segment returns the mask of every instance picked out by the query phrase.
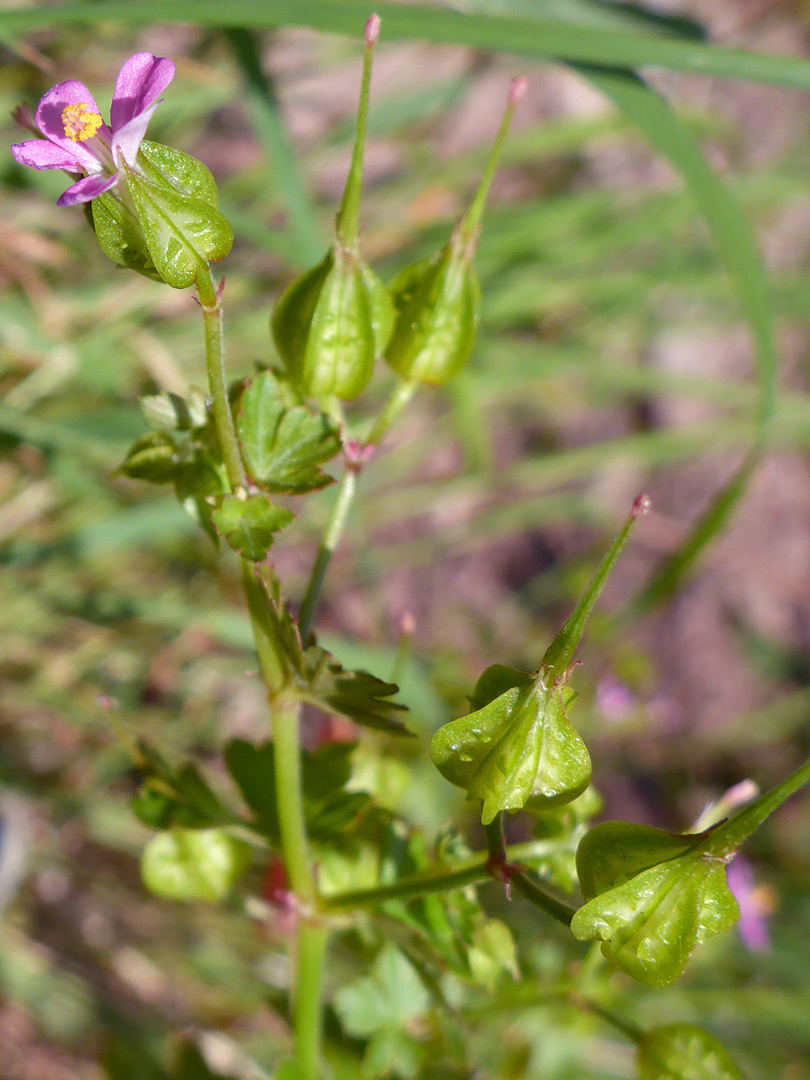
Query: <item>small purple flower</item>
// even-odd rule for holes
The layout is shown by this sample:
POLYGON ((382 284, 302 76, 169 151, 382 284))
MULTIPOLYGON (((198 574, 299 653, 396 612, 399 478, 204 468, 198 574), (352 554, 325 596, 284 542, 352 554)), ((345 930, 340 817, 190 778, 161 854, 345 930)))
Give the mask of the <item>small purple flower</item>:
POLYGON ((728 885, 738 902, 740 910, 738 929, 741 940, 750 951, 766 951, 770 945, 767 917, 773 911, 774 899, 770 891, 755 885, 753 869, 750 863, 742 856, 737 855, 729 865, 727 872, 728 885))
POLYGON ((12 154, 19 163, 38 169, 63 169, 82 176, 59 197, 58 206, 88 202, 114 186, 118 180, 123 163, 133 166, 159 96, 172 80, 175 68, 168 58, 157 58, 150 53, 138 53, 129 58, 119 72, 111 104, 110 127, 105 124, 93 97, 83 83, 71 80, 56 85, 43 96, 36 111, 35 122, 44 139, 39 138, 12 145, 12 154))

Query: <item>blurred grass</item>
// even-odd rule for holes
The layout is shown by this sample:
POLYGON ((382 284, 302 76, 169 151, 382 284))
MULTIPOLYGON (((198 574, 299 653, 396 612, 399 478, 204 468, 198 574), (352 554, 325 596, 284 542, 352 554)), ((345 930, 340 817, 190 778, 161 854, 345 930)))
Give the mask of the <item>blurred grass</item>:
MULTIPOLYGON (((167 496, 115 477, 113 468, 142 427, 136 394, 202 382, 199 323, 189 298, 112 271, 88 242, 81 217, 54 208, 60 177, 25 172, 5 160, 0 309, 0 446, 0 679, 5 683, 0 781, 25 799, 37 835, 26 881, 0 932, 3 995, 32 1019, 31 1043, 50 1046, 54 1076, 64 1053, 75 1076, 97 1077, 93 1061, 123 1045, 137 1047, 132 1076, 149 1055, 160 1061, 162 1035, 185 1026, 229 1033, 268 1073, 285 1044, 284 1020, 272 1011, 285 977, 285 943, 239 909, 174 909, 145 896, 134 863, 145 834, 125 806, 135 786, 126 749, 136 735, 150 736, 174 755, 193 754, 221 787, 215 752, 228 734, 262 733, 265 721, 236 579, 167 496)), ((717 342, 741 333, 736 298, 688 196, 667 180, 647 183, 645 147, 628 122, 614 113, 534 119, 512 137, 477 259, 485 297, 481 335, 470 370, 452 391, 420 395, 389 450, 369 469, 347 543, 327 587, 328 646, 385 676, 396 652, 397 615, 413 605, 420 617, 416 656, 404 673, 403 691, 421 736, 458 709, 483 662, 531 660, 623 509, 616 500, 648 484, 665 491, 696 461, 718 474, 707 489, 716 491, 747 447, 762 398, 744 363, 726 370, 674 370, 650 358, 656 344, 687 329, 694 341, 717 342), (672 403, 698 410, 697 419, 668 420, 672 403), (625 162, 631 181, 612 180, 609 161, 625 162), (519 562, 514 585, 503 565, 514 551, 519 562)), ((296 184, 284 159, 289 115, 324 106, 312 72, 355 76, 358 58, 354 42, 279 31, 271 45, 277 85, 260 85, 243 28, 241 68, 224 34, 182 26, 173 41, 180 71, 149 133, 212 159, 238 242, 227 268, 229 365, 235 377, 270 357, 269 302, 330 226, 329 167, 346 156, 350 131, 345 115, 298 139, 296 184), (276 190, 266 160, 280 153, 287 192, 276 190), (252 106, 246 101, 244 70, 252 71, 252 106)), ((793 943, 806 940, 809 829, 796 814, 756 843, 755 858, 782 895, 773 954, 752 958, 730 936, 678 987, 659 999, 616 984, 644 1020, 705 1017, 740 1050, 751 1076, 808 1076, 807 967, 793 943)), ((463 111, 480 78, 492 77, 490 57, 469 52, 457 73, 375 96, 370 128, 395 161, 368 190, 367 243, 388 275, 444 238, 486 148, 477 145, 443 155, 444 109, 463 111)), ((599 774, 661 789, 647 804, 652 815, 666 798, 670 824, 686 824, 693 759, 706 755, 698 782, 715 793, 777 747, 770 769, 806 746, 806 692, 785 676, 762 671, 771 700, 720 730, 694 728, 686 740, 669 738, 642 708, 619 732, 599 732, 598 710, 585 723, 600 740, 599 774), (633 761, 634 747, 664 743, 666 761, 633 761)), ((631 1076, 628 1048, 587 1018, 568 1028, 555 1005, 539 1001, 516 1020, 470 1032, 472 1048, 496 1075, 631 1076)), ((0 13, 0 32, 40 25, 27 41, 56 71, 34 71, 23 56, 10 54, 0 79, 2 113, 64 76, 109 86, 123 57, 137 48, 158 48, 155 37, 103 22, 89 49, 83 28, 55 24, 79 4, 46 11, 0 13)), ((762 167, 734 170, 731 186, 745 216, 761 229, 806 201, 807 141, 798 140, 762 167)), ((644 640, 614 642, 596 623, 593 635, 604 655, 581 680, 589 703, 605 668, 640 671, 634 686, 640 697, 654 697, 660 662, 644 640)), ((810 407, 802 351, 798 383, 779 388, 766 448, 804 456, 810 441, 810 407)), ((406 810, 434 829, 459 809, 456 798, 426 764, 421 746, 397 752, 411 777, 406 810)), ((294 596, 300 595, 312 546, 333 497, 328 490, 311 501, 279 548, 277 560, 294 596)), ((769 295, 784 329, 807 335, 807 250, 769 279, 769 295)), ((543 976, 571 955, 554 937, 538 943, 535 920, 518 915, 533 993, 542 998, 543 976)), ((740 134, 727 119, 692 108, 681 123, 733 160, 740 134)), ((237 19, 241 7, 195 5, 195 15, 237 19)), ((333 1048, 336 1074, 357 1072, 357 1057, 333 1048)), ((154 4, 104 5, 147 21, 154 4)), ((796 59, 783 65, 783 79, 807 67, 796 59)), ((386 376, 380 372, 371 399, 383 396, 386 376)))

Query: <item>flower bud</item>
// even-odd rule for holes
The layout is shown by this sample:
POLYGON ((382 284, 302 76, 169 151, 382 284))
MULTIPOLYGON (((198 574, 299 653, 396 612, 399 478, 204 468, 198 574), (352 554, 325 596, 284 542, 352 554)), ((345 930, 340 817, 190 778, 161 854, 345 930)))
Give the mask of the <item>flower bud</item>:
POLYGON ((471 353, 477 329, 480 301, 480 290, 472 261, 476 248, 485 201, 515 106, 525 89, 525 79, 514 79, 512 85, 506 110, 480 184, 472 203, 448 242, 434 257, 408 266, 396 277, 391 286, 395 310, 394 327, 385 355, 390 366, 402 379, 435 385, 443 385, 464 367, 471 353))
POLYGON ((371 377, 375 358, 385 347, 393 325, 393 307, 387 290, 368 264, 360 257, 358 244, 359 206, 362 187, 362 165, 367 116, 372 55, 379 28, 379 18, 372 16, 366 25, 366 45, 356 134, 352 161, 336 223, 334 240, 324 259, 293 282, 276 303, 271 322, 272 335, 290 377, 307 395, 322 398, 330 395, 348 401, 362 392, 371 377))

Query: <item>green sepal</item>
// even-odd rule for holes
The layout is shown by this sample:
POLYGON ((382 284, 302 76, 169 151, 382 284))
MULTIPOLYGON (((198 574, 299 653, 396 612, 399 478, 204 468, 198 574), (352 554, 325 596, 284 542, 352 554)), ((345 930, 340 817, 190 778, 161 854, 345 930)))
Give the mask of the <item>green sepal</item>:
POLYGON ((582 840, 577 850, 577 870, 581 890, 587 901, 612 888, 622 884, 640 872, 693 850, 701 842, 701 834, 685 835, 674 834, 651 826, 620 821, 607 821, 591 829, 582 840))
POLYGON ((117 472, 128 477, 156 484, 169 483, 175 479, 178 467, 177 445, 171 435, 165 432, 150 432, 140 438, 131 446, 117 472))
POLYGON ((364 267, 356 251, 346 248, 336 239, 323 260, 290 284, 275 305, 271 321, 272 334, 291 381, 307 395, 316 398, 336 397, 347 401, 360 394, 370 380, 377 351, 375 324, 378 335, 384 332, 386 316, 381 314, 381 293, 373 282, 372 271, 364 267))
POLYGON ((218 496, 211 517, 212 523, 217 532, 236 553, 253 562, 262 562, 274 541, 275 533, 290 524, 295 515, 286 508, 272 503, 267 496, 258 494, 250 495, 235 493, 218 496))
POLYGON ((264 370, 250 378, 240 396, 236 419, 237 432, 247 468, 252 480, 267 491, 274 493, 301 494, 320 489, 333 482, 333 478, 318 467, 341 450, 340 432, 332 419, 303 405, 288 406, 282 395, 280 386, 270 371, 264 370))
POLYGON ((440 728, 431 740, 430 755, 435 765, 446 779, 467 791, 468 799, 482 799, 482 822, 488 825, 500 811, 516 812, 526 805, 551 806, 572 801, 588 786, 591 773, 590 757, 584 743, 567 718, 566 708, 576 695, 561 682, 549 687, 543 682, 542 673, 534 676, 498 666, 481 677, 473 695, 473 701, 479 701, 511 678, 513 685, 481 708, 440 728))
POLYGON ((162 281, 161 277, 154 264, 140 222, 132 209, 123 203, 109 190, 91 201, 90 210, 93 228, 101 251, 120 268, 132 270, 153 280, 162 281))
POLYGON ((395 311, 392 296, 385 284, 368 263, 361 259, 357 262, 368 294, 370 317, 376 357, 382 356, 393 331, 395 316, 395 311))
POLYGON ((674 1024, 656 1028, 646 1033, 638 1043, 638 1056, 639 1080, 744 1080, 741 1073, 723 1045, 713 1036, 699 1027, 689 1024, 674 1024))
POLYGON ((471 260, 471 248, 457 229, 450 241, 435 257, 420 261, 401 270, 390 286, 395 312, 394 327, 384 355, 389 365, 402 379, 435 385, 443 385, 465 366, 473 348, 479 318, 480 289, 471 260))
POLYGON ((596 889, 601 890, 575 913, 570 929, 579 940, 602 940, 602 953, 639 981, 657 987, 669 985, 681 975, 695 946, 736 924, 740 909, 726 882, 725 861, 709 854, 713 829, 701 834, 676 835, 644 825, 610 822, 595 827, 580 844, 576 862, 586 897, 596 889))
POLYGON ((102 251, 116 264, 181 289, 194 283, 197 269, 206 262, 221 259, 231 250, 233 235, 227 221, 217 210, 217 189, 213 176, 202 162, 176 149, 144 140, 134 167, 124 166, 120 183, 125 190, 106 192, 91 203, 94 228, 102 251))
POLYGON ((141 858, 141 874, 145 885, 153 893, 164 898, 181 901, 220 901, 226 898, 235 883, 251 863, 251 850, 249 845, 219 828, 192 830, 176 828, 156 835, 147 844, 141 858))
POLYGON ((149 254, 159 276, 173 288, 182 289, 194 284, 200 270, 206 270, 209 262, 224 258, 232 248, 233 234, 226 219, 208 203, 188 196, 167 185, 153 183, 141 173, 129 168, 125 163, 123 167, 128 189, 140 221, 149 254))
POLYGON ((386 682, 364 671, 346 670, 333 655, 317 645, 312 645, 303 654, 304 666, 296 680, 299 698, 325 712, 339 714, 359 725, 392 734, 409 736, 413 734, 398 717, 398 713, 407 712, 407 707, 390 699, 400 690, 396 684, 386 682))

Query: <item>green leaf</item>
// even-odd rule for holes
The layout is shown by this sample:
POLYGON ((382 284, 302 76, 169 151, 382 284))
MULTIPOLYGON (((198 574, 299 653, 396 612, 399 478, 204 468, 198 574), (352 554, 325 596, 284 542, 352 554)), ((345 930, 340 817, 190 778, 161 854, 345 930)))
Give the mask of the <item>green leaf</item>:
POLYGON ((504 974, 508 974, 514 979, 518 979, 520 975, 517 960, 516 946, 510 930, 502 921, 492 918, 487 918, 474 930, 473 945, 468 951, 468 959, 471 973, 475 981, 485 986, 492 992, 504 974))
POLYGON ((304 652, 304 670, 297 680, 300 698, 325 712, 339 714, 359 725, 399 735, 412 735, 396 714, 407 711, 407 707, 389 699, 400 689, 396 684, 386 682, 366 672, 345 670, 332 654, 314 644, 304 652))
POLYGON ((219 541, 218 535, 212 524, 213 507, 217 497, 226 492, 226 481, 218 464, 212 457, 207 447, 195 442, 187 442, 182 448, 182 460, 174 478, 175 493, 178 500, 189 515, 197 522, 217 546, 219 541))
POLYGON ((577 866, 586 891, 601 890, 575 913, 570 929, 579 940, 602 940, 602 953, 633 977, 650 986, 667 986, 681 975, 695 946, 733 925, 739 917, 739 907, 726 882, 725 860, 711 853, 711 832, 678 836, 648 826, 609 822, 595 827, 583 841, 577 854, 577 866))
POLYGON ((141 860, 141 872, 144 883, 156 895, 177 901, 220 901, 226 898, 235 882, 249 866, 251 859, 251 847, 220 829, 190 830, 177 828, 157 835, 151 839, 144 850, 141 860))
POLYGON ((126 476, 156 484, 169 483, 175 479, 178 471, 177 446, 174 439, 166 432, 150 432, 137 440, 131 447, 117 471, 126 476))
POLYGON ((227 494, 219 498, 212 514, 212 522, 218 533, 236 553, 253 562, 262 562, 274 541, 275 533, 290 524, 295 515, 286 508, 274 504, 264 495, 227 494))
POLYGON ((445 778, 467 791, 469 799, 482 799, 482 823, 489 824, 503 809, 515 813, 530 801, 542 805, 570 802, 587 787, 591 773, 590 759, 584 743, 567 718, 566 707, 574 698, 573 692, 560 683, 547 688, 541 673, 533 677, 517 672, 522 681, 479 710, 443 726, 435 733, 430 746, 431 759, 445 778))
POLYGON ((653 1029, 644 1035, 638 1047, 639 1080, 743 1080, 742 1075, 725 1048, 715 1037, 699 1027, 689 1024, 674 1024, 653 1029))
POLYGON ((198 391, 192 391, 187 400, 175 393, 166 391, 156 395, 146 395, 139 398, 139 404, 146 420, 150 427, 168 431, 188 431, 204 427, 208 421, 208 413, 204 395, 198 391))
MULTIPOLYGON (((369 803, 369 797, 365 792, 345 790, 351 776, 351 757, 354 747, 350 744, 327 744, 312 751, 303 751, 301 762, 304 814, 309 834, 318 841, 342 838, 369 803)), ((266 743, 257 747, 245 740, 232 740, 226 748, 225 758, 228 769, 238 786, 246 803, 256 813, 256 825, 272 843, 277 843, 280 835, 277 814, 273 743, 266 743)))
POLYGON ((266 369, 250 379, 240 398, 237 420, 237 430, 251 479, 269 491, 275 493, 301 494, 327 486, 333 480, 317 466, 333 457, 340 450, 340 434, 334 422, 325 414, 312 411, 306 406, 287 407, 283 401, 277 381, 266 369))
MULTIPOLYGON (((580 25, 552 18, 487 16, 451 11, 423 3, 406 5, 387 0, 381 0, 374 6, 385 28, 386 41, 412 40, 462 44, 489 51, 499 50, 537 59, 572 61, 619 68, 655 67, 764 82, 806 90, 810 88, 810 65, 804 58, 723 48, 694 41, 676 40, 649 32, 580 25)), ((218 0, 195 0, 193 15, 196 24, 214 26, 249 26, 275 28, 280 25, 304 26, 321 31, 359 36, 369 11, 365 0, 232 0, 225 6, 218 0)), ((75 0, 52 7, 40 6, 0 13, 0 29, 9 35, 37 27, 76 24, 96 25, 98 10, 93 0, 75 0)), ((105 21, 135 24, 189 22, 188 0, 105 0, 105 21)))
POLYGON ((338 990, 334 998, 335 1008, 346 1031, 353 1036, 366 1038, 383 1031, 398 1031, 411 1020, 425 1012, 430 1004, 429 995, 414 967, 397 948, 385 944, 376 958, 369 975, 338 990))
POLYGON ((140 740, 137 748, 136 765, 142 777, 141 787, 132 801, 133 811, 143 823, 152 828, 168 828, 172 823, 191 828, 198 828, 229 823, 235 820, 224 808, 220 801, 193 765, 187 762, 175 770, 150 744, 140 740))

